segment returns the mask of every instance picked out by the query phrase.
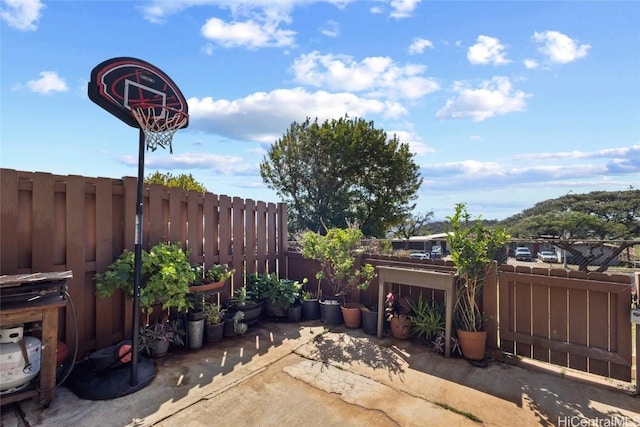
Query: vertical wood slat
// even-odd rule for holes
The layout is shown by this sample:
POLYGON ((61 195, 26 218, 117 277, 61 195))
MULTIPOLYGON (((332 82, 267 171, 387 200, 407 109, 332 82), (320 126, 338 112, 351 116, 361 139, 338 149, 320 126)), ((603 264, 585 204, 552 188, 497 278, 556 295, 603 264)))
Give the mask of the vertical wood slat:
POLYGON ((178 242, 186 243, 185 235, 183 233, 183 225, 181 196, 184 191, 180 188, 174 187, 169 189, 169 207, 168 205, 169 212, 168 216, 169 226, 169 236, 168 234, 169 241, 173 243, 178 242))
POLYGON ((244 201, 238 197, 233 197, 232 202, 232 250, 231 255, 232 261, 232 265, 235 270, 235 282, 241 286, 244 282, 243 271, 244 273, 244 264, 245 244, 244 240, 245 228, 245 224, 244 215, 245 211, 244 206, 244 201))
MULTIPOLYGON (((532 317, 532 336, 541 337, 545 339, 549 339, 549 287, 544 284, 532 283, 532 309, 531 313, 532 317)), ((545 362, 549 362, 549 349, 539 346, 533 346, 532 351, 532 358, 545 362)), ((549 270, 540 268, 533 268, 531 273, 539 275, 547 275, 549 270)))
MULTIPOLYGON (((561 288, 551 287, 549 291, 549 298, 550 302, 549 306, 550 314, 550 333, 549 338, 553 340, 564 342, 568 342, 568 321, 567 310, 568 294, 566 289, 561 288)), ((550 362, 560 366, 568 366, 568 353, 555 350, 550 350, 550 362)), ((559 277, 567 277, 565 270, 550 270, 550 276, 559 277)))
MULTIPOLYGON (((501 332, 513 332, 514 330, 512 309, 513 305, 514 282, 508 279, 505 276, 499 277, 499 299, 498 303, 499 311, 499 323, 501 332)), ((515 349, 514 350, 515 342, 500 337, 500 349, 509 353, 514 353, 515 349)), ((503 265, 499 267, 499 272, 514 272, 514 267, 509 265, 503 265)))
MULTIPOLYGON (((527 335, 531 335, 531 320, 532 302, 531 298, 532 292, 532 286, 528 278, 525 283, 524 279, 515 283, 515 298, 514 303, 517 308, 515 315, 515 332, 522 333, 527 335)), ((516 354, 527 357, 531 357, 532 350, 532 346, 528 344, 517 342, 516 345, 516 354)), ((525 270, 529 267, 524 267, 516 266, 516 272, 525 270)))
MULTIPOLYGON (((96 195, 95 199, 96 209, 96 248, 95 261, 96 271, 102 272, 106 270, 113 260, 113 192, 112 194, 113 185, 109 179, 99 178, 96 183, 96 195)), ((114 341, 112 336, 114 317, 112 313, 113 307, 113 298, 105 299, 100 299, 95 295, 95 318, 101 320, 96 323, 96 349, 104 348, 112 344, 114 341)), ((67 330, 68 330, 71 323, 67 323, 67 330)))
MULTIPOLYGON (((222 195, 219 198, 219 251, 219 260, 220 264, 225 264, 229 265, 231 258, 231 200, 228 196, 222 195)), ((227 289, 229 296, 232 296, 233 290, 242 286, 241 272, 235 272, 230 281, 227 289)))
MULTIPOLYGON (((193 263, 196 257, 200 260, 202 258, 203 248, 203 242, 202 238, 203 234, 203 229, 202 212, 200 206, 200 202, 202 198, 202 194, 195 191, 189 191, 187 195, 187 200, 186 215, 187 219, 186 223, 188 224, 186 237, 183 241, 185 245, 188 243, 187 249, 190 251, 191 262, 193 263)), ((183 225, 186 221, 182 221, 183 225)))
POLYGON ((16 246, 22 237, 18 235, 18 226, 17 228, 19 207, 18 204, 18 175, 15 170, 5 169, 0 169, 0 274, 14 275, 18 273, 18 253, 16 246))
POLYGON ((144 243, 143 247, 148 249, 161 242, 168 242, 167 223, 169 222, 165 220, 163 203, 164 187, 159 184, 151 184, 149 187, 148 212, 148 219, 145 218, 145 224, 149 224, 149 232, 147 240, 144 243))
MULTIPOLYGON (((91 345, 86 342, 93 339, 93 331, 87 329, 94 325, 94 313, 92 307, 85 304, 86 293, 85 280, 85 241, 84 237, 86 233, 85 226, 85 179, 80 176, 68 176, 66 182, 66 269, 72 271, 74 277, 67 281, 68 291, 73 300, 77 302, 76 306, 79 349, 81 353, 89 349, 91 345)), ((74 313, 70 310, 66 310, 66 324, 72 323, 74 313)))
POLYGON ((277 230, 277 246, 278 268, 286 272, 286 255, 288 248, 288 237, 287 214, 287 210, 286 203, 278 203, 276 212, 277 230))
POLYGON ((218 221, 217 198, 211 193, 206 193, 204 196, 203 207, 204 225, 204 229, 203 233, 204 237, 204 260, 205 268, 208 268, 219 261, 218 242, 218 221))
POLYGON ((41 172, 33 174, 32 207, 33 205, 32 219, 33 223, 32 244, 32 263, 31 267, 33 271, 46 272, 54 271, 52 255, 53 248, 54 222, 54 184, 53 175, 41 172))
POLYGON ((257 272, 262 273, 266 272, 267 264, 267 228, 266 224, 267 220, 267 208, 265 202, 259 201, 256 207, 257 250, 257 272))
MULTIPOLYGON (((587 315, 587 290, 569 289, 569 296, 568 320, 569 324, 569 342, 585 346, 588 344, 587 333, 588 318, 587 315)), ((588 367, 586 357, 573 354, 569 355, 569 367, 587 372, 588 367)))
MULTIPOLYGON (((495 264, 494 262, 484 283, 482 294, 482 307, 486 318, 485 323, 485 329, 487 332, 487 349, 498 349, 498 291, 497 268, 496 262, 495 264)), ((437 299, 444 300, 444 293, 437 299)))
MULTIPOLYGON (((256 246, 256 219, 257 221, 256 205, 255 201, 248 199, 245 202, 245 258, 246 268, 248 273, 253 273, 257 271, 256 264, 257 249, 256 246)), ((280 277, 285 277, 284 275, 280 275, 280 277)))
POLYGON ((267 272, 276 271, 277 267, 276 263, 277 259, 277 250, 276 207, 272 202, 267 205, 267 256, 268 254, 267 263, 267 272))

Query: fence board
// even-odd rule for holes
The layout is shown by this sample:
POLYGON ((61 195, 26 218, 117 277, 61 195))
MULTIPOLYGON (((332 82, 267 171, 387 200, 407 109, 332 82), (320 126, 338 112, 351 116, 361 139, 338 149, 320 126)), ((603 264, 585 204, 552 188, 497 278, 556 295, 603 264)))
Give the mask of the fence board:
POLYGON ((54 185, 53 176, 48 173, 36 173, 33 175, 32 204, 32 246, 31 267, 33 271, 40 272, 53 272, 53 245, 55 233, 54 228, 54 185))
POLYGON ((3 274, 13 275, 18 274, 18 255, 20 251, 16 249, 21 246, 21 239, 24 238, 24 234, 20 233, 21 229, 18 225, 18 213, 25 214, 20 208, 18 202, 18 175, 16 171, 5 169, 0 169, 0 268, 3 274))
MULTIPOLYGON (((113 237, 114 221, 113 214, 113 203, 114 195, 112 191, 113 186, 110 180, 103 178, 99 178, 96 183, 95 203, 96 229, 95 269, 93 272, 106 270, 114 258, 113 237)), ((103 320, 96 323, 96 348, 103 348, 108 346, 113 342, 112 329, 114 319, 112 314, 113 306, 113 298, 98 301, 98 297, 94 295, 95 318, 103 320)), ((72 323, 67 321, 67 332, 72 323)))

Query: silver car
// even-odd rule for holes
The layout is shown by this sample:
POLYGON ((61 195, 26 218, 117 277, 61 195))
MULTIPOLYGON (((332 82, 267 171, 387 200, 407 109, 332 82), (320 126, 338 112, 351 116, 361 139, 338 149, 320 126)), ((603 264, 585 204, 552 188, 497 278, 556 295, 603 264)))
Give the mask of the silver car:
POLYGON ((551 251, 542 251, 538 253, 538 259, 543 262, 552 263, 556 263, 558 262, 558 258, 555 252, 551 251))

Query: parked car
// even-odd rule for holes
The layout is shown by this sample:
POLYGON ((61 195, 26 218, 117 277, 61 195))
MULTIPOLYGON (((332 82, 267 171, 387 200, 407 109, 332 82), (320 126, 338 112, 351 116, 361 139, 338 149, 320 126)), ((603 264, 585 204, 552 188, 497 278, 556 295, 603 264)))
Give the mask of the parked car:
POLYGON ((517 247, 515 251, 515 259, 518 261, 532 261, 533 259, 532 255, 528 247, 517 247))
POLYGON ((422 260, 429 259, 429 255, 425 253, 421 252, 414 252, 414 253, 409 254, 410 258, 418 259, 422 260))
POLYGON ((558 258, 555 252, 551 251, 542 251, 538 253, 538 259, 543 262, 553 263, 557 263, 558 262, 558 258))
POLYGON ((431 247, 431 258, 434 259, 439 259, 443 257, 442 247, 438 245, 431 247))

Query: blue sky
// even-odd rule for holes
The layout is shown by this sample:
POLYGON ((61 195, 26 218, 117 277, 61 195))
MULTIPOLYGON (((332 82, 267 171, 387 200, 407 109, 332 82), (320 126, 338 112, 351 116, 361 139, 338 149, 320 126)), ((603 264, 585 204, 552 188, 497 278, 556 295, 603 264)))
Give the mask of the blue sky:
POLYGON ((189 102, 190 126, 175 135, 172 155, 162 150, 146 153, 146 172, 190 173, 213 193, 278 203, 279 197, 263 184, 257 167, 271 145, 294 123, 317 117, 321 121, 346 115, 365 119, 410 145, 424 180, 418 195, 416 212, 434 211, 436 220, 452 214, 456 202, 466 202, 471 215, 500 220, 552 197, 598 190, 617 191, 640 185, 640 1, 618 1, 437 1, 403 0, 359 1, 267 0, 73 1, 5 0, 1 2, 0 167, 20 170, 115 178, 137 175, 137 132, 90 101, 86 92, 91 70, 104 60, 121 56, 140 58, 160 68, 176 82, 189 102))

